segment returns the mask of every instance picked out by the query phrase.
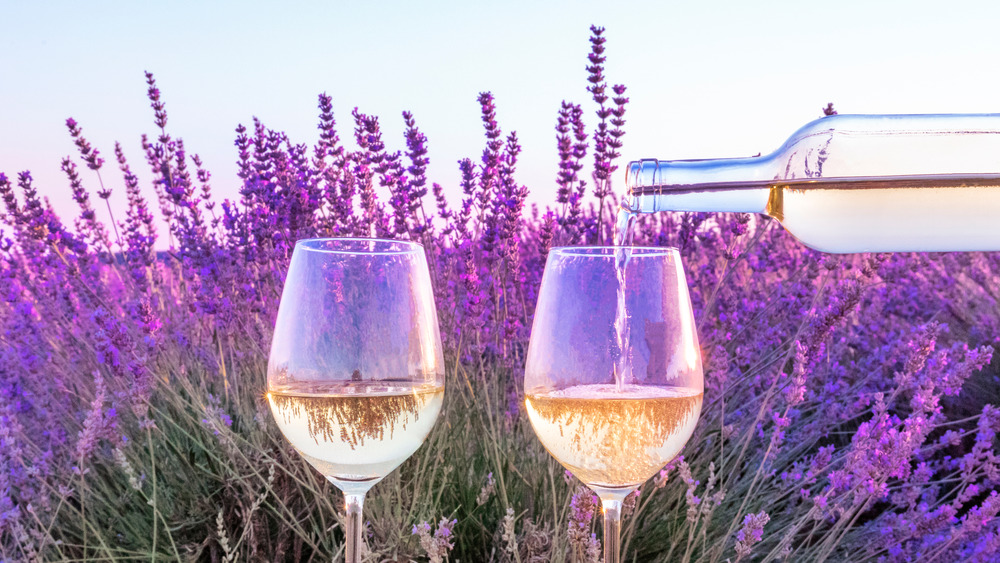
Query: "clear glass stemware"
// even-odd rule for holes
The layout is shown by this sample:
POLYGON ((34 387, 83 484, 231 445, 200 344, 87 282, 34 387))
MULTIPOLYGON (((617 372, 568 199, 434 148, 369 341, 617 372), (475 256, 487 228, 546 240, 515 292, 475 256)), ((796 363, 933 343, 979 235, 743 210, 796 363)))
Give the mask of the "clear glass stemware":
POLYGON ((345 494, 346 516, 345 562, 360 562, 363 500, 367 491, 414 453, 425 440, 442 407, 444 387, 444 364, 431 282, 423 247, 413 242, 370 239, 311 239, 296 242, 281 298, 268 364, 267 397, 277 425, 299 454, 345 494))
POLYGON ((604 550, 606 563, 620 562, 620 517, 622 501, 678 454, 695 428, 700 413, 703 394, 702 364, 690 299, 677 249, 629 247, 569 247, 550 250, 544 271, 527 354, 524 383, 526 411, 537 436, 549 453, 600 497, 604 515, 604 550))

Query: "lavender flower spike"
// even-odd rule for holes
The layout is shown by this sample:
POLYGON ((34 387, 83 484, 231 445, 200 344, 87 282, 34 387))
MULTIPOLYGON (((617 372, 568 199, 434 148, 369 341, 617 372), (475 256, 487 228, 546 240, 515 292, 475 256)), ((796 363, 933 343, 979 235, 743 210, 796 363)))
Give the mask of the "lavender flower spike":
POLYGON ((744 519, 742 527, 736 534, 736 541, 735 549, 738 561, 750 554, 754 545, 762 540, 763 534, 763 527, 770 519, 769 515, 764 511, 754 514, 747 514, 744 519))

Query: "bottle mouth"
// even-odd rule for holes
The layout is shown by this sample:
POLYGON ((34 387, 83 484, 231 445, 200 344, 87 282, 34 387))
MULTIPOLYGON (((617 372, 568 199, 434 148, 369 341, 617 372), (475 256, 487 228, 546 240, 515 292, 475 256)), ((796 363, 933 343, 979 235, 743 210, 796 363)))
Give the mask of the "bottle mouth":
POLYGON ((753 156, 709 159, 666 160, 644 159, 630 162, 626 169, 625 187, 629 195, 641 195, 646 193, 704 191, 717 187, 727 186, 731 187, 735 184, 755 185, 774 177, 771 164, 774 155, 758 155, 753 156))

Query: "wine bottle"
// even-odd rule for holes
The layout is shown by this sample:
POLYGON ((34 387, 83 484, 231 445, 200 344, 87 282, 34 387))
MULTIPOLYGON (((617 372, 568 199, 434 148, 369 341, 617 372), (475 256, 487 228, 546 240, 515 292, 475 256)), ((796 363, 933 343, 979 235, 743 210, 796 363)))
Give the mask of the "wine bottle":
POLYGON ((792 135, 779 149, 769 155, 746 158, 666 161, 647 159, 631 162, 627 169, 625 207, 629 212, 646 213, 666 210, 764 213, 776 219, 804 245, 830 253, 913 251, 955 251, 1000 250, 1000 114, 937 114, 933 115, 833 115, 813 121, 792 135))

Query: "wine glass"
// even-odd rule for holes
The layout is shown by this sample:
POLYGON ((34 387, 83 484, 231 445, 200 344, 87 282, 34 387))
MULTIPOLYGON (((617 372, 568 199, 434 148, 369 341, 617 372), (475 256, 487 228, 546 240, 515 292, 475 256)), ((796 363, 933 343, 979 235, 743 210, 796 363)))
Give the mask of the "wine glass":
POLYGON ((546 261, 527 354, 524 382, 526 411, 538 438, 551 455, 599 496, 603 506, 605 563, 620 562, 620 514, 622 501, 678 454, 694 430, 701 410, 703 391, 702 363, 689 295, 678 251, 672 248, 616 247, 569 247, 552 249, 546 261))
POLYGON ((300 240, 295 245, 280 302, 267 370, 267 398, 279 429, 300 455, 344 493, 347 514, 345 562, 355 563, 360 560, 363 498, 368 490, 415 452, 428 435, 441 409, 444 391, 444 363, 430 276, 423 248, 414 242, 372 239, 346 238, 300 240))

